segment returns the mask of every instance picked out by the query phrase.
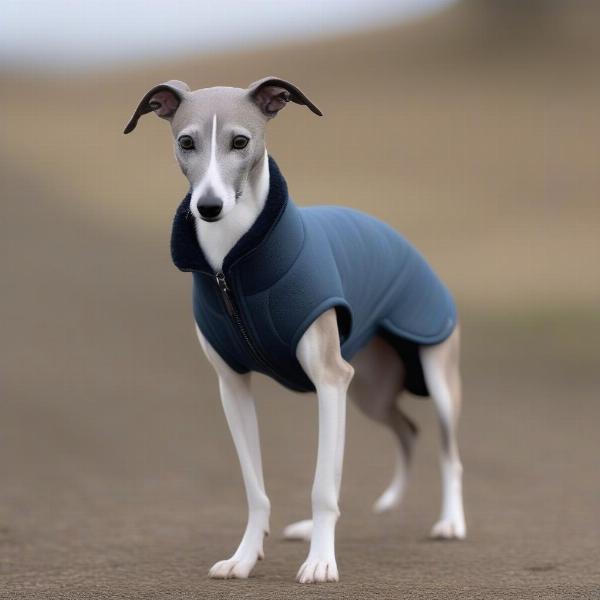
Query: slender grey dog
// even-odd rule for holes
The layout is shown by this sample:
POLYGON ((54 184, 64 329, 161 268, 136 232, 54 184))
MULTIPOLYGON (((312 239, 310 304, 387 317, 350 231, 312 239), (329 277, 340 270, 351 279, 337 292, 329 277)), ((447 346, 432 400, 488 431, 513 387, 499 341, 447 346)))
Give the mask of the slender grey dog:
MULTIPOLYGON (((258 220, 266 205, 273 184, 265 142, 265 126, 289 101, 306 106, 320 116, 320 111, 297 87, 281 79, 268 77, 246 88, 216 87, 191 91, 185 82, 173 81, 154 87, 144 96, 124 132, 133 131, 140 116, 151 111, 170 122, 179 166, 189 181, 191 190, 186 207, 193 217, 197 243, 217 280, 227 302, 230 296, 225 279, 221 277, 226 256, 258 220)), ((398 505, 403 493, 417 429, 398 406, 398 395, 406 388, 407 366, 398 351, 377 334, 347 362, 341 354, 339 322, 333 307, 316 316, 294 347, 297 361, 314 386, 318 398, 319 420, 318 456, 312 494, 312 519, 294 523, 285 528, 284 537, 310 540, 310 550, 296 577, 300 583, 335 581, 339 579, 334 548, 335 525, 339 515, 338 502, 343 458, 346 402, 347 394, 365 414, 390 429, 397 439, 396 467, 390 484, 373 506, 377 513, 398 505)), ((208 573, 213 578, 246 578, 263 554, 263 539, 269 528, 270 505, 264 486, 258 428, 249 374, 237 371, 214 348, 197 326, 199 342, 218 376, 222 402, 241 465, 248 503, 247 527, 237 550, 230 558, 217 562, 208 573)), ((417 354, 428 391, 439 418, 441 434, 442 507, 440 517, 431 532, 432 537, 462 539, 466 534, 462 496, 462 469, 455 435, 461 400, 459 365, 459 329, 456 325, 442 342, 419 345, 417 354)))

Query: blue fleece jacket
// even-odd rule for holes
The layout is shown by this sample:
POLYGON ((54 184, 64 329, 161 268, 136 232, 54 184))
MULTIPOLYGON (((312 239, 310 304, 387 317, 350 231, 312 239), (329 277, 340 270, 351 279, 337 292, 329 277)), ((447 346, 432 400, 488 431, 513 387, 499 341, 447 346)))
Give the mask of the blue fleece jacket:
POLYGON ((189 210, 189 195, 184 199, 175 216, 171 244, 173 262, 180 270, 193 272, 193 312, 200 330, 220 356, 237 372, 259 371, 270 376, 288 388, 297 391, 314 391, 314 387, 298 362, 295 354, 298 341, 309 326, 321 313, 334 306, 338 320, 342 354, 348 362, 374 335, 381 335, 398 351, 407 368, 406 388, 421 397, 428 395, 418 354, 418 346, 439 343, 448 337, 456 326, 456 309, 450 293, 417 250, 388 225, 362 212, 337 206, 297 207, 289 197, 286 184, 274 160, 269 157, 270 187, 265 206, 254 224, 226 256, 221 272, 215 273, 208 264, 197 241, 193 218, 189 210))

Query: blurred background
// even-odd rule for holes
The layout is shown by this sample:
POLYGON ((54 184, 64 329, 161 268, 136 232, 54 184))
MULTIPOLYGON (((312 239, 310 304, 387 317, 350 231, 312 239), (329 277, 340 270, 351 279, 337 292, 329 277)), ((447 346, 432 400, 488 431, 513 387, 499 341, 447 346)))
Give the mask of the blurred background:
POLYGON ((428 0, 207 2, 6 0, 0 6, 0 243, 2 340, 0 350, 0 598, 222 598, 369 597, 593 598, 600 588, 600 484, 598 468, 600 301, 600 79, 600 6, 592 1, 528 0, 428 0), (170 264, 169 243, 171 218, 187 187, 174 162, 169 126, 149 114, 127 138, 121 131, 143 94, 156 83, 179 78, 195 88, 217 85, 244 86, 269 74, 295 82, 326 114, 320 119, 301 107, 290 107, 269 125, 268 148, 278 161, 298 204, 339 203, 365 210, 389 222, 420 248, 456 295, 463 326, 465 402, 461 433, 469 540, 459 545, 426 541, 440 504, 436 427, 430 402, 406 398, 403 405, 422 428, 406 500, 397 512, 375 517, 369 509, 392 475, 393 438, 350 408, 338 544, 341 585, 307 589, 291 584, 307 548, 279 539, 284 524, 307 516, 316 450, 315 398, 292 394, 259 375, 256 385, 267 485, 273 505, 272 535, 266 543, 267 559, 248 582, 210 582, 205 575, 211 564, 233 552, 245 525, 245 504, 238 464, 218 399, 216 381, 194 338, 190 302, 191 280, 170 264))

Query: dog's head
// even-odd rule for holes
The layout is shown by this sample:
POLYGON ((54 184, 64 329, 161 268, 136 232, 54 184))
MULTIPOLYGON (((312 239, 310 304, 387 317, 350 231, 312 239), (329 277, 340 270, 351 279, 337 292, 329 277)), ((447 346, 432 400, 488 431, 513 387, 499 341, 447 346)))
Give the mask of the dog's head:
POLYGON ((221 220, 236 204, 243 201, 249 174, 254 166, 265 157, 265 126, 289 101, 306 106, 315 114, 322 115, 318 108, 293 84, 278 78, 268 77, 254 83, 247 88, 215 87, 191 91, 188 85, 180 81, 171 81, 151 88, 142 99, 124 131, 126 134, 134 130, 140 117, 151 112, 170 122, 175 144, 175 154, 180 167, 190 183, 191 191, 190 209, 194 217, 209 221, 221 220))

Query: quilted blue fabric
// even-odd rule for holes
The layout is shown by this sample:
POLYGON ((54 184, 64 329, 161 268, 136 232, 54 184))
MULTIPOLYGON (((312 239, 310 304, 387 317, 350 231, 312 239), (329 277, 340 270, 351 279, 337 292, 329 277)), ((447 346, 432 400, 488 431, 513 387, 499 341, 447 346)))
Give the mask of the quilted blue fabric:
POLYGON ((450 293, 421 255, 411 244, 388 225, 362 212, 337 206, 297 207, 288 195, 286 184, 274 160, 269 157, 270 189, 264 209, 252 227, 228 254, 223 265, 221 286, 198 245, 192 216, 188 211, 189 194, 181 204, 174 219, 171 245, 173 261, 180 270, 193 272, 193 308, 195 319, 204 336, 227 363, 238 372, 259 371, 272 377, 288 388, 297 391, 313 391, 314 387, 295 358, 297 342, 312 322, 327 309, 335 307, 338 319, 342 354, 347 361, 375 335, 380 335, 397 349, 407 368, 406 387, 416 395, 428 395, 418 354, 418 346, 439 343, 448 337, 456 326, 456 308, 450 293), (225 281, 226 292, 221 291, 225 281))

